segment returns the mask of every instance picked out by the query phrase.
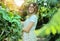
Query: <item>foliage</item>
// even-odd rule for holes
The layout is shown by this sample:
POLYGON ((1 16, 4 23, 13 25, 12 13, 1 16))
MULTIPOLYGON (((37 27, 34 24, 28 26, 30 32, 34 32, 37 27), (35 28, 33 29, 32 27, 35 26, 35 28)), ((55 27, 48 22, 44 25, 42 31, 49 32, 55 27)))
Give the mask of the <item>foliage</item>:
POLYGON ((47 24, 55 13, 57 12, 57 7, 56 8, 57 0, 37 0, 37 2, 36 2, 38 4, 38 10, 39 12, 38 13, 39 13, 38 23, 37 23, 37 26, 36 29, 38 29, 41 28, 44 24, 47 24), (54 4, 52 4, 53 2, 54 4), (53 7, 52 5, 54 5, 53 7), (52 2, 51 2, 52 1, 52 2), (50 4, 51 4, 51 5, 50 4), (54 4, 55 4, 55 5, 54 4))
POLYGON ((60 27, 59 29, 60 25, 60 18, 59 20, 60 16, 60 8, 57 13, 55 13, 49 22, 49 23, 44 26, 40 29, 40 35, 43 36, 50 35, 52 33, 54 36, 56 33, 60 34, 60 27))
POLYGON ((0 2, 0 6, 2 6, 3 8, 7 8, 6 7, 3 2, 0 2))
POLYGON ((21 27, 20 16, 19 16, 16 14, 12 12, 5 10, 7 9, 1 8, 0 9, 0 41, 2 41, 6 38, 10 38, 10 41, 18 41, 18 40, 21 36, 21 32, 22 28, 21 27))
POLYGON ((55 41, 60 41, 60 38, 59 38, 55 41))

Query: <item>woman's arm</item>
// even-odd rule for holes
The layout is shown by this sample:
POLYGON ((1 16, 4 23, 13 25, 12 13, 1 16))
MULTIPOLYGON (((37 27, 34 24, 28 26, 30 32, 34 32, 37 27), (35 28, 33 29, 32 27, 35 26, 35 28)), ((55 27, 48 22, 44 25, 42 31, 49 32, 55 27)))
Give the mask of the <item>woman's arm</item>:
POLYGON ((25 32, 29 33, 29 32, 34 24, 35 23, 31 21, 26 28, 23 28, 23 32, 25 32))
POLYGON ((30 20, 28 21, 30 21, 27 27, 24 27, 23 32, 25 32, 29 33, 29 32, 34 24, 37 20, 37 19, 36 15, 32 15, 34 16, 31 16, 30 20))

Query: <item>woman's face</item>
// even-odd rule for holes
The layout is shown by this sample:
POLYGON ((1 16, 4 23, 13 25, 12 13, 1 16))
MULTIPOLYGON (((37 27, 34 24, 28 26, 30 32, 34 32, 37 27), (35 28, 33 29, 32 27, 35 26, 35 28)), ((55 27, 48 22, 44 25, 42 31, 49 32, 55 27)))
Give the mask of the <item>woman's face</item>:
POLYGON ((30 4, 29 8, 28 9, 29 13, 33 13, 34 12, 34 8, 33 4, 30 4))

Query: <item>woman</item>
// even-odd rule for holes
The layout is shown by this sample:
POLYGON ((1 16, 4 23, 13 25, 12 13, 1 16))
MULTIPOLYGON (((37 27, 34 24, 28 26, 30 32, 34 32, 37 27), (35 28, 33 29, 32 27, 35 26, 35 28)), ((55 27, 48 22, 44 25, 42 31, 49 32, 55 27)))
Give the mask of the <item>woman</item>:
POLYGON ((35 30, 38 18, 37 15, 38 8, 36 3, 31 3, 28 8, 29 16, 25 21, 24 23, 23 32, 23 41, 37 41, 34 31, 35 30))

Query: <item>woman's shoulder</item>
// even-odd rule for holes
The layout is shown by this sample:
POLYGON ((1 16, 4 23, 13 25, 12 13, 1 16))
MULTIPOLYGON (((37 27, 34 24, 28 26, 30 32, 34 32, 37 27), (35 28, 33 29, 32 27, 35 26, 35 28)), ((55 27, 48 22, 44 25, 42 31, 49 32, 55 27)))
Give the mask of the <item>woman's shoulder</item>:
POLYGON ((39 18, 35 15, 32 15, 30 18, 30 20, 34 20, 34 21, 38 19, 39 18))
POLYGON ((32 18, 37 18, 37 16, 35 14, 30 17, 32 18))

